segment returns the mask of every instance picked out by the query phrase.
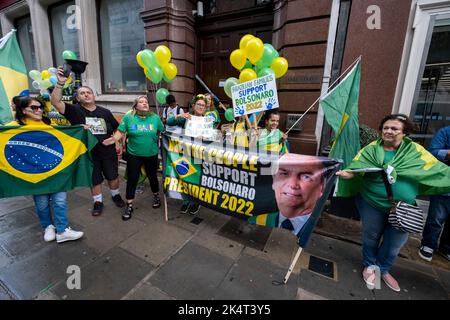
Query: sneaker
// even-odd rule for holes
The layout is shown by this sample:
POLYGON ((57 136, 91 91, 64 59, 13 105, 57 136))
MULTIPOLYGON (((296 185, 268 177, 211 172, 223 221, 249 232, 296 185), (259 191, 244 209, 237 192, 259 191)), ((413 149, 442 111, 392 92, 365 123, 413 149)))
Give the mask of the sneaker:
POLYGON ((152 207, 155 208, 159 208, 161 205, 161 201, 159 197, 159 194, 154 194, 153 198, 153 202, 152 207))
POLYGON ((389 288, 396 292, 400 292, 401 290, 397 281, 388 273, 384 275, 382 275, 383 282, 384 281, 389 288))
POLYGON ((198 204, 192 204, 189 209, 188 213, 192 215, 194 215, 198 213, 200 208, 200 205, 198 204))
POLYGON ((93 216, 97 216, 101 215, 101 214, 103 210, 103 206, 104 208, 103 202, 97 201, 95 203, 94 201, 93 211, 92 209, 92 214, 93 216))
POLYGON ((418 252, 419 256, 423 259, 429 262, 432 260, 434 250, 433 249, 426 246, 421 246, 418 252))
POLYGON ((65 231, 61 234, 56 234, 56 239, 57 243, 61 243, 67 241, 71 241, 79 239, 84 235, 84 233, 80 231, 74 231, 69 227, 65 229, 65 231))
POLYGON ((365 268, 364 269, 362 273, 363 279, 365 282, 368 288, 368 289, 373 290, 375 287, 375 281, 376 277, 375 270, 370 266, 365 268))
POLYGON ((50 242, 55 240, 56 239, 56 235, 55 228, 52 224, 48 226, 47 226, 44 233, 44 239, 46 242, 50 242))
POLYGON ((126 207, 124 206, 126 205, 124 201, 121 197, 120 194, 118 194, 114 196, 113 195, 112 199, 116 206, 120 208, 126 207))
POLYGON ((127 205, 123 214, 122 215, 122 220, 124 220, 125 221, 130 219, 134 210, 133 207, 133 205, 127 204, 127 205))
POLYGON ((190 203, 183 203, 182 208, 181 206, 180 213, 182 214, 186 214, 188 211, 190 203))

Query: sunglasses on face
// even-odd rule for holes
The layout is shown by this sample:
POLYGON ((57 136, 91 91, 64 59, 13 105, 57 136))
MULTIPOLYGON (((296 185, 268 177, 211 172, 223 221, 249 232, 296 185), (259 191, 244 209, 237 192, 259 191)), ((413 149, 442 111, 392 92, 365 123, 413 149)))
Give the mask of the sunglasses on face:
POLYGON ((30 110, 31 108, 33 112, 37 111, 39 109, 43 111, 44 109, 45 108, 41 105, 33 105, 29 106, 30 110))

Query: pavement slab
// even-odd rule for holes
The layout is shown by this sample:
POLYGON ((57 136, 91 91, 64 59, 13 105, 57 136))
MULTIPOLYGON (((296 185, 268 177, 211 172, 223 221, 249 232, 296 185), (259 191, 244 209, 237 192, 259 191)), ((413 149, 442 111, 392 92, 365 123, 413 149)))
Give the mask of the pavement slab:
POLYGON ((173 300, 175 299, 171 297, 157 288, 152 285, 151 283, 145 282, 142 286, 138 287, 135 291, 125 298, 127 300, 173 300))
POLYGON ((99 300, 120 299, 139 283, 146 275, 152 271, 154 267, 152 265, 120 248, 114 248, 94 262, 86 266, 81 268, 81 289, 77 290, 69 290, 64 282, 59 283, 56 287, 51 290, 55 295, 62 299, 73 300, 85 299, 92 300, 99 300))
POLYGON ((39 293, 49 289, 61 280, 65 281, 68 276, 67 271, 68 266, 72 265, 83 266, 93 261, 98 254, 97 252, 87 246, 82 240, 71 242, 66 242, 62 244, 51 243, 47 243, 43 249, 30 255, 26 258, 8 265, 0 270, 0 282, 7 286, 10 291, 20 299, 31 299, 37 297, 39 293))
POLYGON ((24 197, 26 196, 22 196, 18 197, 6 198, 0 199, 0 216, 2 216, 9 213, 35 205, 31 196, 24 197))
POLYGON ((85 234, 85 240, 88 245, 102 253, 108 251, 121 243, 144 228, 147 224, 137 219, 132 219, 125 221, 121 220, 121 215, 110 215, 105 212, 104 216, 96 217, 99 219, 94 223, 90 224, 83 230, 85 234))
POLYGON ((169 295, 177 299, 184 299, 188 300, 199 299, 203 300, 212 298, 216 292, 217 288, 226 276, 233 264, 233 260, 218 254, 204 247, 192 243, 188 243, 173 257, 150 277, 149 282, 153 285, 169 295))
POLYGON ((130 237, 125 241, 120 244, 120 247, 132 253, 136 256, 150 263, 155 266, 159 266, 161 264, 172 255, 192 236, 192 232, 186 230, 162 221, 154 221, 146 226, 137 233, 130 237))
POLYGON ((0 235, 4 235, 8 233, 16 233, 31 226, 38 224, 39 220, 34 207, 27 207, 29 208, 24 208, 8 214, 0 216, 0 235))
POLYGON ((284 285, 281 283, 286 272, 286 269, 283 269, 264 260, 246 254, 242 254, 240 258, 235 262, 231 270, 214 294, 214 299, 223 300, 249 299, 264 300, 283 300, 287 299, 291 300, 296 298, 297 293, 297 286, 294 280, 284 285))
POLYGON ((250 224, 246 221, 235 218, 230 220, 225 224, 224 224, 217 234, 229 239, 240 243, 245 246, 257 249, 258 250, 263 250, 270 235, 272 229, 258 225, 250 224))

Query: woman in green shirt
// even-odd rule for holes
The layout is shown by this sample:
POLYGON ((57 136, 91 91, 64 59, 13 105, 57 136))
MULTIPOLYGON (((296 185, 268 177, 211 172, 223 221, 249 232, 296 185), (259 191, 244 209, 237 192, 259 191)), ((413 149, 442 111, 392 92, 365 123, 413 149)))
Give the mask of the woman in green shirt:
POLYGON ((154 196, 152 208, 156 208, 160 207, 161 203, 159 196, 159 184, 157 176, 158 162, 158 143, 159 133, 164 131, 164 126, 158 115, 150 110, 148 100, 146 96, 139 96, 135 101, 132 107, 132 112, 127 113, 123 118, 117 130, 112 137, 103 141, 103 144, 108 145, 120 140, 127 134, 128 141, 127 146, 127 155, 128 153, 127 166, 128 178, 127 182, 126 193, 127 205, 121 219, 126 220, 130 219, 133 212, 133 202, 141 166, 144 166, 154 196))
MULTIPOLYGON (((391 205, 388 199, 387 192, 380 172, 364 173, 362 186, 356 204, 361 217, 363 238, 363 278, 369 288, 373 289, 375 285, 375 269, 379 267, 382 278, 389 288, 397 292, 401 291, 400 287, 389 271, 401 249, 408 239, 408 233, 395 228, 387 222, 391 205)), ((413 125, 405 114, 393 114, 385 117, 380 123, 381 138, 362 149, 352 162, 347 169, 351 169, 356 164, 364 159, 360 155, 365 154, 364 149, 377 148, 375 153, 380 154, 380 159, 383 163, 373 164, 384 167, 392 163, 400 147, 404 148, 408 144, 415 144, 406 136, 412 131, 413 125)), ((393 194, 396 201, 403 201, 413 205, 418 192, 419 182, 408 177, 399 175, 392 185, 393 194)), ((346 170, 336 173, 343 179, 351 179, 357 175, 353 172, 346 170)))

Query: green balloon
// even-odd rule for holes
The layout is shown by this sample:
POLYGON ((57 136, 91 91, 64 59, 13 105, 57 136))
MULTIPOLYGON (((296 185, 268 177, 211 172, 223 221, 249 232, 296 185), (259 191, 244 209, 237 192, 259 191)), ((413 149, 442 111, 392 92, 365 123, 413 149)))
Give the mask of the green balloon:
POLYGON ((153 66, 148 69, 148 76, 147 76, 154 84, 158 84, 162 79, 163 77, 163 73, 162 69, 158 66, 153 66))
POLYGON ((165 104, 166 102, 166 98, 169 94, 169 92, 168 90, 164 88, 161 88, 157 90, 156 94, 156 98, 159 104, 165 104))
POLYGON ((264 68, 265 67, 269 67, 274 59, 278 57, 279 57, 279 55, 276 49, 270 44, 265 43, 267 44, 264 44, 264 51, 262 57, 256 62, 256 66, 260 69, 264 68))
POLYGON ((149 49, 144 49, 141 54, 141 60, 144 65, 147 69, 149 69, 153 67, 158 66, 155 55, 153 51, 149 49))
POLYGON ((77 56, 74 52, 69 50, 65 50, 62 54, 63 59, 66 60, 77 60, 77 56))
POLYGON ((274 71, 271 68, 267 67, 265 68, 264 68, 258 71, 257 76, 260 77, 266 76, 269 75, 275 75, 274 71))
POLYGON ((233 108, 228 108, 225 112, 225 116, 226 120, 231 122, 232 121, 234 120, 234 112, 233 108))
POLYGON ((253 68, 253 66, 251 62, 247 59, 245 64, 243 68, 239 70, 241 71, 248 68, 253 68))
POLYGON ((224 90, 227 96, 231 98, 232 98, 232 96, 231 87, 235 85, 239 84, 239 80, 237 78, 231 77, 225 81, 224 88, 224 90))

